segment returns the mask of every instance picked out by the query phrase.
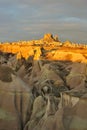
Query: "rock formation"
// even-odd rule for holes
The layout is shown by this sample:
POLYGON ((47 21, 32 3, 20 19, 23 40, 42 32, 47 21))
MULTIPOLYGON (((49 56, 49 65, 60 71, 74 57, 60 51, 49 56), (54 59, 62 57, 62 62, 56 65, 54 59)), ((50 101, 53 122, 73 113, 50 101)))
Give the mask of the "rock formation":
POLYGON ((49 42, 47 43, 52 42, 54 41, 53 35, 49 33, 47 34, 45 34, 43 39, 44 41, 45 42, 49 42))
POLYGON ((6 43, 0 44, 0 101, 0 130, 11 130, 9 129, 18 130, 87 130, 87 50, 86 46, 82 45, 75 44, 68 42, 61 44, 58 39, 54 37, 50 34, 46 34, 43 39, 39 40, 31 41, 23 41, 11 43, 6 43))

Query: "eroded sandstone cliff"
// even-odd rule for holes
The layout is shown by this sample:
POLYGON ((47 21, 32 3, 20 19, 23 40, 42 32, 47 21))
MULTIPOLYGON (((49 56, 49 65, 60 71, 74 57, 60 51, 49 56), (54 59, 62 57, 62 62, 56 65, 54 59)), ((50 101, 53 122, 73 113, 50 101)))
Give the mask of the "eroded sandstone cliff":
POLYGON ((41 40, 22 42, 22 41, 14 43, 8 43, 0 44, 0 101, 0 130, 11 130, 9 129, 18 130, 87 130, 87 54, 87 50, 86 45, 81 45, 73 44, 68 41, 64 43, 60 42, 57 37, 54 38, 51 34, 47 34, 41 40))

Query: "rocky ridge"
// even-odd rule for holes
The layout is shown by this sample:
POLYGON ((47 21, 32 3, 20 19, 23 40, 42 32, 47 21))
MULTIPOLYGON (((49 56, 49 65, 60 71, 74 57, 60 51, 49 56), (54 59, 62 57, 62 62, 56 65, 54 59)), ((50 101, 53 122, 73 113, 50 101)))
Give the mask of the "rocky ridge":
POLYGON ((87 51, 86 45, 79 45, 71 43, 68 41, 64 43, 60 42, 57 37, 53 37, 51 34, 47 34, 40 40, 32 41, 28 42, 8 43, 0 44, 0 101, 0 130, 4 129, 5 130, 11 130, 9 129, 18 130, 87 130, 87 58, 86 49, 87 51))
POLYGON ((63 43, 62 43, 59 41, 57 35, 55 39, 52 34, 46 34, 45 33, 44 38, 43 38, 39 40, 25 41, 14 42, 10 43, 6 43, 0 44, 0 51, 7 53, 11 53, 16 55, 17 59, 19 59, 23 58, 28 59, 28 57, 33 56, 35 57, 35 60, 42 59, 40 58, 45 58, 47 60, 70 60, 74 62, 76 61, 77 62, 87 62, 87 45, 85 44, 81 44, 73 43, 69 41, 67 41, 63 43), (43 53, 45 54, 42 54, 43 53))

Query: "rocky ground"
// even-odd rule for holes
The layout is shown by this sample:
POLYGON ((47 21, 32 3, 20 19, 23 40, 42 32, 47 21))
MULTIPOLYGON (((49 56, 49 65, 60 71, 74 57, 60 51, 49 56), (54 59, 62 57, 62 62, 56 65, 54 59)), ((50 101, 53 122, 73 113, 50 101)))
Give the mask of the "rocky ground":
POLYGON ((79 45, 74 45, 70 43, 66 44, 67 43, 61 44, 56 36, 55 38, 50 34, 46 34, 43 39, 37 41, 33 41, 32 45, 21 44, 16 43, 15 45, 9 44, 0 45, 0 51, 1 49, 0 56, 0 130, 12 130, 10 129, 17 130, 87 130, 87 60, 86 47, 79 45), (41 44, 42 41, 45 44, 41 44), (34 44, 37 43, 37 45, 34 44))

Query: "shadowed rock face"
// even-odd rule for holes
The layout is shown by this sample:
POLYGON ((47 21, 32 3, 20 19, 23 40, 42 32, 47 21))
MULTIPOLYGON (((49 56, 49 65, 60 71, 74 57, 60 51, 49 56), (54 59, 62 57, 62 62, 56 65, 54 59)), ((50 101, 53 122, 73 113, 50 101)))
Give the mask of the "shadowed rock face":
POLYGON ((87 73, 86 72, 86 64, 78 63, 74 63, 66 61, 67 62, 61 61, 38 61, 36 62, 32 60, 27 60, 29 61, 21 62, 21 65, 17 71, 12 70, 10 67, 8 67, 7 63, 3 65, 4 64, 0 65, 0 129, 2 130, 3 129, 7 130, 11 129, 18 130, 54 130, 82 130, 87 129, 87 114, 86 116, 87 111, 86 109, 87 105, 86 101, 87 99, 86 78, 87 73), (84 77, 81 81, 81 78, 78 84, 83 86, 81 86, 80 88, 77 84, 79 79, 79 75, 83 75, 84 77), (30 86, 28 81, 32 76, 32 86, 30 86), (75 77, 69 77, 76 74, 77 78, 73 79, 74 83, 71 79, 75 77), (25 73, 21 73, 24 75, 19 74, 19 71, 21 71, 22 68, 22 72, 25 71, 25 73), (84 81, 84 85, 81 84, 83 80, 84 81), (73 85, 74 87, 73 88, 69 85, 73 85), (31 70, 30 72, 29 68, 30 66, 31 70), (28 80, 23 80, 26 79, 28 80))
POLYGON ((65 99, 63 103, 63 105, 66 105, 62 107, 64 107, 64 109, 63 120, 65 129, 74 130, 79 130, 77 129, 82 130, 83 130, 87 129, 87 124, 86 126, 87 120, 87 113, 86 115, 87 109, 86 110, 87 102, 87 97, 85 95, 85 98, 82 96, 87 94, 85 93, 87 93, 87 90, 86 90, 82 92, 80 91, 81 92, 77 91, 79 92, 75 91, 77 92, 74 91, 73 93, 73 91, 63 95, 63 99, 65 99), (76 96, 77 95, 79 96, 76 96))
MULTIPOLYGON (((33 69, 33 74, 38 76, 34 80, 34 76, 32 76, 33 78, 32 83, 34 86, 34 92, 33 90, 34 97, 37 96, 35 99, 35 103, 33 105, 33 110, 31 118, 28 122, 26 126, 25 125, 25 130, 49 130, 47 129, 54 130, 52 129, 59 130, 74 130, 72 129, 78 130, 76 129, 82 130, 86 129, 87 117, 86 119, 82 117, 86 111, 86 106, 83 114, 81 114, 82 108, 80 112, 79 111, 79 103, 81 106, 80 105, 81 108, 85 105, 81 102, 85 102, 86 105, 86 96, 83 98, 84 95, 86 95, 86 88, 85 82, 86 78, 86 64, 78 63, 64 62, 60 61, 54 62, 47 62, 42 61, 42 65, 40 66, 38 61, 37 60, 37 65, 35 64, 33 64, 35 69, 33 69), (75 82, 70 83, 74 86, 73 90, 69 85, 67 79, 67 78, 71 73, 76 74, 77 74, 77 80, 75 77, 75 82), (85 80, 82 79, 84 82, 83 86, 79 88, 76 83, 78 82, 80 73, 84 75, 85 79, 85 80), (78 126, 80 125, 78 124, 82 122, 84 122, 83 125, 78 126), (39 94, 34 94, 37 93, 39 94), (75 92, 74 90, 75 88, 75 92), (76 124, 75 122, 76 120, 76 124)), ((79 85, 83 85, 82 84, 80 79, 81 83, 80 81, 79 85)))
POLYGON ((2 66, 1 64, 0 69, 0 80, 4 82, 12 82, 12 74, 15 74, 13 70, 10 68, 6 66, 2 66))
MULTIPOLYGON (((14 47, 5 45, 3 49, 7 48, 12 50, 16 54, 4 53, 0 53, 0 130, 11 130, 9 129, 18 130, 87 130, 87 74, 87 63, 80 63, 87 60, 84 49, 84 56, 81 50, 73 50, 72 48, 73 53, 67 52, 72 50, 67 50, 67 46, 71 47, 72 45, 71 43, 66 45, 61 47, 63 48, 61 49, 54 46, 54 43, 53 46, 42 46, 43 44, 40 46, 32 46, 28 48, 25 44, 21 45, 14 45, 14 47), (20 59, 16 59, 16 55, 20 53, 19 57, 23 57, 20 59), (81 56, 78 61, 77 52, 81 56), (57 60, 50 60, 55 58, 57 60), (63 58, 66 61, 62 61, 63 58), (78 62, 71 62, 76 61, 78 62), (57 59, 62 59, 60 60, 57 59)), ((42 39, 43 42, 47 41, 47 43, 52 43, 55 41, 52 35, 49 34, 44 36, 45 41, 42 39)))
POLYGON ((7 130, 11 129, 16 130, 22 130, 24 127, 27 121, 30 117, 31 114, 33 101, 33 97, 32 92, 30 92, 28 85, 27 85, 16 75, 12 69, 7 66, 0 66, 0 128, 1 130, 3 129, 7 130))
POLYGON ((66 78, 67 86, 68 84, 71 89, 73 88, 82 89, 80 88, 85 88, 85 82, 87 79, 86 80, 87 72, 87 65, 85 64, 77 63, 73 63, 71 68, 72 68, 70 72, 70 73, 66 78))

